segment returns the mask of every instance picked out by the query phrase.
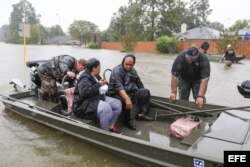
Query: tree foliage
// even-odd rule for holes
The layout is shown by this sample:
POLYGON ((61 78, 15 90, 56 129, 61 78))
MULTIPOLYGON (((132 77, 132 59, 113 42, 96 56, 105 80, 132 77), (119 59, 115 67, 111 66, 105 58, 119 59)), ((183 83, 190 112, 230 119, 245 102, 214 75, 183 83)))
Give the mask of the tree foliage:
POLYGON ((181 0, 130 0, 127 6, 120 7, 119 11, 113 15, 110 24, 108 31, 112 41, 120 41, 125 34, 135 32, 137 40, 146 40, 153 41, 154 39, 164 35, 168 35, 170 36, 175 32, 180 32, 181 24, 185 22, 189 28, 205 25, 208 23, 207 16, 213 11, 209 7, 209 0, 193 0, 188 4, 181 0))
POLYGON ((236 32, 241 29, 248 26, 248 24, 250 21, 249 19, 242 19, 244 20, 239 20, 235 21, 235 22, 229 29, 229 31, 236 31, 236 32))
POLYGON ((211 28, 215 29, 222 32, 226 29, 225 28, 223 24, 219 22, 208 22, 208 26, 211 28))
POLYGON ((96 34, 100 32, 97 26, 93 23, 88 21, 82 20, 75 20, 70 26, 68 30, 71 36, 75 39, 79 40, 82 45, 84 43, 86 47, 87 42, 88 43, 93 42, 96 34))
MULTIPOLYGON (((19 24, 24 22, 32 25, 33 24, 37 24, 40 22, 39 17, 40 19, 40 15, 36 15, 36 12, 34 8, 31 3, 30 3, 26 0, 20 0, 20 2, 16 4, 12 5, 13 11, 11 12, 10 19, 10 35, 8 39, 8 42, 15 43, 22 43, 22 39, 23 38, 19 37, 18 32, 19 24)), ((29 41, 33 41, 33 39, 29 39, 31 40, 29 41)), ((32 38, 33 33, 32 35, 31 33, 31 38, 32 38)))

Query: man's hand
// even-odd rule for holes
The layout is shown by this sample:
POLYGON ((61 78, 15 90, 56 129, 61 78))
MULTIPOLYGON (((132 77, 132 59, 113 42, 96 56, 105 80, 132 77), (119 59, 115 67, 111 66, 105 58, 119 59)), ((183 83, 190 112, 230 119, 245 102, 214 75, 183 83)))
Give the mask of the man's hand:
POLYGON ((126 98, 125 102, 126 104, 126 109, 131 109, 132 107, 132 103, 130 99, 131 98, 126 98))
POLYGON ((204 98, 202 97, 197 97, 196 102, 196 103, 198 107, 198 108, 202 108, 204 103, 204 98))
POLYGON ((170 101, 171 103, 175 101, 176 101, 176 99, 177 93, 175 92, 171 92, 169 99, 169 103, 170 101))
POLYGON ((68 71, 67 74, 68 77, 72 79, 75 78, 75 73, 70 71, 68 71))

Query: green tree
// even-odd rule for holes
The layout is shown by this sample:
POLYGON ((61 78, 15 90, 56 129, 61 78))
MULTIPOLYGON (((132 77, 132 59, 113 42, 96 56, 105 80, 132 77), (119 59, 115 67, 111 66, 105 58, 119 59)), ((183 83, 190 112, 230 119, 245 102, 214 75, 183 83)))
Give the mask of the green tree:
POLYGON ((184 22, 183 18, 185 17, 187 12, 186 5, 183 1, 179 0, 164 0, 163 3, 164 1, 163 5, 160 5, 161 8, 160 9, 161 17, 159 22, 157 26, 157 30, 156 33, 157 37, 160 37, 166 35, 171 36, 173 32, 180 32, 180 28, 182 23, 184 22))
POLYGON ((250 20, 248 19, 242 19, 244 20, 239 20, 235 21, 235 22, 229 29, 229 31, 236 31, 236 32, 241 29, 247 26, 248 26, 248 22, 250 22, 250 20))
POLYGON ((120 7, 117 13, 114 14, 111 20, 107 33, 108 34, 111 41, 122 41, 122 40, 126 34, 132 34, 132 32, 135 36, 134 39, 137 40, 144 40, 143 37, 143 33, 144 31, 143 26, 141 22, 141 11, 140 6, 139 6, 136 4, 128 6, 120 7))
POLYGON ((207 16, 211 14, 212 10, 213 9, 209 9, 210 5, 209 4, 209 0, 190 0, 189 5, 189 7, 185 17, 183 17, 185 24, 186 22, 189 28, 193 28, 201 26, 206 26, 208 23, 207 16))
POLYGON ((49 37, 64 36, 65 34, 62 29, 61 26, 57 25, 55 26, 49 27, 47 30, 47 34, 49 37))
POLYGON ((87 42, 88 43, 94 41, 94 35, 100 32, 97 26, 93 23, 88 21, 82 20, 75 20, 70 26, 68 30, 69 30, 69 34, 75 39, 79 40, 82 45, 84 43, 86 47, 87 42))
POLYGON ((222 32, 226 29, 225 28, 223 24, 219 22, 208 22, 208 27, 215 29, 222 32))
POLYGON ((3 25, 0 29, 0 41, 3 42, 7 42, 10 40, 8 40, 10 36, 10 30, 9 25, 3 25))
MULTIPOLYGON (((22 43, 22 38, 18 36, 19 23, 23 23, 24 22, 30 24, 36 24, 40 22, 39 17, 40 19, 40 15, 36 15, 36 12, 34 8, 31 3, 30 3, 26 0, 20 0, 20 2, 16 4, 12 5, 13 11, 11 12, 10 21, 10 38, 8 38, 8 42, 15 43, 22 43)), ((32 34, 31 35, 32 37, 32 34)))

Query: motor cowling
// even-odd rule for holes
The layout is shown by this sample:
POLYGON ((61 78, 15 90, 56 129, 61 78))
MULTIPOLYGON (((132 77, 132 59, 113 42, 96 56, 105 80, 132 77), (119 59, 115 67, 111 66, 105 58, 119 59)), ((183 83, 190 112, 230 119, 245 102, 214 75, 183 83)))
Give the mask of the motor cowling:
POLYGON ((243 98, 250 98, 250 80, 245 80, 247 81, 243 81, 242 84, 237 86, 239 93, 245 97, 243 98))

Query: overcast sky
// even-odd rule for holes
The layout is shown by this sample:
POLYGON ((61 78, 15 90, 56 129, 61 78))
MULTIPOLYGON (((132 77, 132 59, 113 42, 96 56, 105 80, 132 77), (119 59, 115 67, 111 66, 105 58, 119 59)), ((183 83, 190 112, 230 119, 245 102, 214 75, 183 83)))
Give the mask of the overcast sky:
MULTIPOLYGON (((71 23, 75 20, 86 20, 90 21, 94 23, 98 26, 100 30, 105 30, 109 25, 111 18, 114 13, 118 11, 119 7, 127 4, 129 0, 28 0, 32 5, 35 9, 37 14, 41 14, 41 24, 48 27, 56 25, 60 23, 64 31, 66 32, 71 23)), ((211 15, 207 18, 211 21, 219 21, 227 27, 231 26, 236 20, 243 19, 250 19, 250 11, 249 7, 250 1, 248 0, 209 0, 210 4, 210 7, 213 11, 211 15)), ((9 24, 10 13, 13 11, 12 4, 16 4, 21 0, 0 0, 0 27, 4 24, 9 24)))

